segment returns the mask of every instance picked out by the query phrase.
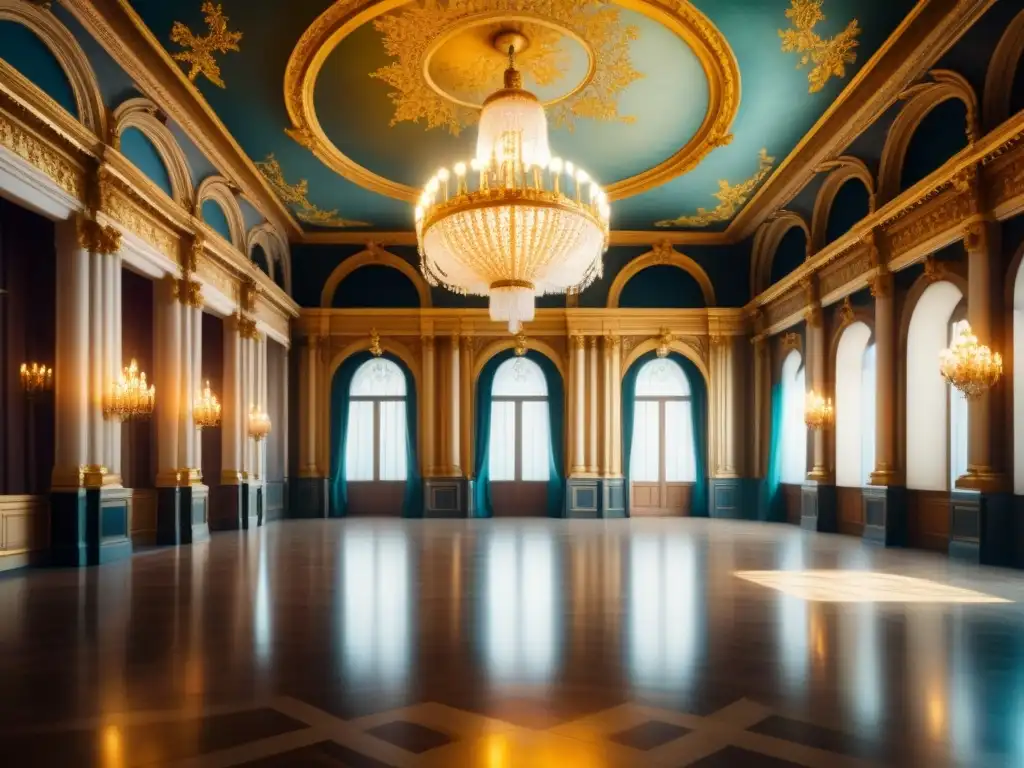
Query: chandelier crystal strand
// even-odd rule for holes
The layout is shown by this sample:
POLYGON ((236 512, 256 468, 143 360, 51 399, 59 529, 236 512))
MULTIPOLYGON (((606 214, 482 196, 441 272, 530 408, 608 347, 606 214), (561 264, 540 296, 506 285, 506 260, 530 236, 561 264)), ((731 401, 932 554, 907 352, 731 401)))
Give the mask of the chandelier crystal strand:
POLYGON ((534 318, 535 296, 582 290, 603 274, 602 256, 608 245, 610 210, 606 194, 585 171, 550 155, 544 109, 534 95, 522 89, 521 75, 514 67, 510 50, 510 67, 505 73, 505 87, 491 95, 485 102, 480 121, 476 155, 469 163, 459 162, 452 169, 442 168, 425 185, 414 214, 422 271, 428 283, 462 294, 489 296, 491 320, 506 322, 512 334, 534 318))
POLYGON ((940 353, 940 372, 945 379, 968 399, 973 399, 985 393, 1000 380, 1003 372, 1002 355, 992 352, 988 346, 981 345, 969 325, 965 324, 959 335, 951 346, 940 353))

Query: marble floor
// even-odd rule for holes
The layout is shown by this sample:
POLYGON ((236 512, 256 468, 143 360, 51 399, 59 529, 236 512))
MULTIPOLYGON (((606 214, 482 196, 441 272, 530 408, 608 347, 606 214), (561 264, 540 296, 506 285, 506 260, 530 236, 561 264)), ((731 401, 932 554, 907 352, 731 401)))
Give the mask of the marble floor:
POLYGON ((414 521, 410 520, 286 521, 246 534, 220 534, 196 547, 140 553, 130 561, 88 570, 29 570, 0 577, 0 762, 14 766, 410 766, 600 768, 615 766, 1024 766, 1024 573, 964 565, 933 554, 876 549, 851 538, 804 533, 789 526, 687 519, 614 521, 414 521))

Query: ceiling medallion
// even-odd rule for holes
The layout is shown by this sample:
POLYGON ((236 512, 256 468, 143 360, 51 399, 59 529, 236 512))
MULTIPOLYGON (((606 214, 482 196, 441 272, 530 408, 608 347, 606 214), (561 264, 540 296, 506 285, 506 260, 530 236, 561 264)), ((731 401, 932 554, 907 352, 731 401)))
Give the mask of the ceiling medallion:
POLYGON ((534 319, 535 296, 582 290, 602 274, 602 255, 608 247, 610 210, 606 195, 585 171, 550 155, 546 111, 535 95, 523 88, 522 75, 514 66, 514 44, 510 44, 503 86, 486 99, 480 118, 475 156, 470 163, 457 162, 451 171, 443 167, 425 186, 414 213, 422 272, 430 285, 441 285, 452 292, 489 297, 490 320, 506 322, 511 333, 519 334, 523 323, 534 319))
MULTIPOLYGON (((708 104, 702 124, 688 142, 667 159, 642 172, 607 184, 605 190, 609 200, 623 199, 659 186, 695 168, 710 151, 731 141, 730 128, 740 105, 740 75, 737 61, 724 35, 688 0, 532 0, 443 0, 443 5, 433 0, 430 7, 447 9, 452 23, 437 31, 436 39, 444 39, 460 30, 493 23, 499 31, 520 32, 529 42, 522 55, 529 60, 532 51, 543 62, 546 32, 537 33, 536 28, 556 29, 566 39, 598 56, 590 68, 604 72, 632 72, 613 62, 601 63, 599 49, 591 44, 598 33, 587 28, 577 35, 569 25, 556 21, 561 18, 575 18, 569 11, 581 7, 597 6, 618 13, 612 5, 641 13, 671 31, 687 45, 700 62, 708 83, 708 104), (474 8, 475 14, 467 15, 462 6, 474 8)), ((285 103, 292 125, 285 133, 317 156, 324 164, 348 180, 378 194, 415 204, 422 190, 384 177, 348 157, 326 134, 316 114, 314 98, 318 76, 332 51, 359 28, 406 4, 399 2, 382 3, 375 0, 337 0, 305 31, 291 54, 285 73, 285 103)), ((609 114, 618 120, 617 103, 586 95, 588 87, 598 88, 592 73, 576 83, 563 83, 565 96, 551 108, 553 120, 563 107, 570 111, 565 120, 609 114), (584 95, 575 103, 575 93, 584 95)), ((462 126, 461 118, 449 119, 447 111, 466 107, 442 96, 430 86, 419 58, 420 68, 414 73, 432 104, 440 104, 439 112, 409 101, 410 114, 396 112, 395 118, 412 121, 414 114, 437 127, 462 126)), ((553 77, 553 69, 539 63, 529 72, 534 82, 553 77)), ((621 89, 601 86, 601 93, 617 94, 621 89)), ((613 47, 606 55, 624 54, 625 47, 613 47)), ((406 10, 390 18, 400 19, 406 10)), ((472 107, 475 100, 463 98, 472 107)), ((418 9, 423 0, 414 0, 418 9)), ((435 72, 434 85, 440 88, 435 72)))
POLYGON ((759 168, 752 177, 734 186, 726 180, 718 180, 719 191, 712 195, 721 202, 712 210, 699 207, 696 215, 685 215, 674 219, 655 222, 655 227, 706 227, 714 223, 730 221, 749 199, 771 172, 775 158, 768 156, 766 148, 762 148, 759 153, 759 168))
MULTIPOLYGON (((445 43, 460 32, 483 21, 498 24, 497 38, 515 34, 526 43, 519 59, 521 72, 533 78, 538 85, 547 85, 565 77, 568 64, 565 46, 572 36, 588 50, 590 70, 583 82, 549 111, 553 124, 571 128, 577 118, 631 122, 631 117, 618 115, 618 95, 643 75, 633 68, 628 46, 638 35, 638 27, 621 23, 620 10, 605 0, 547 0, 509 3, 502 0, 445 0, 410 4, 400 12, 379 17, 372 23, 382 35, 383 48, 394 61, 370 74, 390 85, 395 111, 391 123, 424 121, 428 128, 443 127, 455 135, 479 119, 479 109, 454 101, 431 81, 430 59, 445 43), (518 18, 517 11, 529 14, 518 18)), ((500 85, 504 56, 475 51, 454 63, 453 80, 464 90, 489 92, 500 85)))
POLYGON ((797 68, 814 64, 808 75, 809 93, 819 92, 832 77, 845 78, 845 65, 856 63, 856 55, 853 51, 859 44, 856 39, 861 33, 857 19, 853 19, 842 32, 831 38, 823 39, 813 31, 815 26, 826 18, 821 8, 824 0, 791 0, 791 7, 784 13, 793 26, 785 30, 779 30, 778 34, 782 40, 782 51, 802 54, 797 68))
POLYGON ((300 221, 317 226, 337 228, 360 227, 371 226, 367 223, 338 217, 337 210, 323 210, 308 200, 308 181, 303 179, 295 184, 288 184, 284 177, 282 168, 274 155, 270 153, 264 161, 255 163, 257 168, 271 186, 275 194, 287 205, 291 206, 296 216, 300 221))

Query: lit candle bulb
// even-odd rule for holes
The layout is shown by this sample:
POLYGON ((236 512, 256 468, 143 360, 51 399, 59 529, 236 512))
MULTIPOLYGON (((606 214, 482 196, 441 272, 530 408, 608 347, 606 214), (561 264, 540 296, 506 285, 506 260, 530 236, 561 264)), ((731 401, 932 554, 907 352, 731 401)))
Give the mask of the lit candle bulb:
POLYGON ((549 166, 552 176, 553 193, 560 194, 560 178, 563 168, 563 161, 559 158, 555 157, 550 160, 549 166))
POLYGON ((453 167, 457 178, 457 189, 456 194, 459 195, 463 194, 467 191, 466 180, 466 175, 467 167, 465 163, 459 162, 453 167))
POLYGON ((449 197, 448 182, 450 174, 447 168, 441 168, 437 174, 437 178, 439 179, 445 200, 447 201, 449 197))

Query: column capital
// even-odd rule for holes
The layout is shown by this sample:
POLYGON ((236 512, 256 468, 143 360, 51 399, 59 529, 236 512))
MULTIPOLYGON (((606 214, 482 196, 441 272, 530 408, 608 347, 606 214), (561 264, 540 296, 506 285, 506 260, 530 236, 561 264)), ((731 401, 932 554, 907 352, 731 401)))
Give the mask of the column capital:
POLYGON ((874 276, 868 280, 871 295, 876 299, 890 297, 892 293, 892 287, 893 281, 891 272, 881 270, 874 276))
POLYGON ((621 343, 621 337, 616 334, 607 334, 603 337, 605 348, 608 349, 615 349, 620 347, 621 343))
POLYGON ((572 335, 572 340, 573 348, 578 351, 581 351, 585 349, 586 339, 584 335, 576 333, 572 335))
POLYGON ((250 276, 246 276, 241 279, 239 285, 239 306, 241 311, 250 313, 255 312, 256 306, 256 302, 259 292, 259 287, 254 278, 250 276))
POLYGON ((806 308, 804 312, 804 318, 809 328, 820 328, 822 325, 822 308, 820 303, 815 302, 806 308))
POLYGON ((236 326, 239 336, 243 339, 257 340, 261 336, 257 327, 257 322, 253 319, 240 314, 235 314, 236 326))
POLYGON ((435 341, 435 337, 432 335, 424 335, 420 337, 423 348, 425 352, 433 352, 434 348, 435 341))
POLYGON ((100 224, 93 219, 83 215, 78 215, 76 222, 77 240, 80 247, 92 253, 110 255, 118 253, 121 249, 122 239, 121 233, 113 227, 100 224))

